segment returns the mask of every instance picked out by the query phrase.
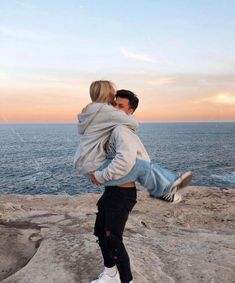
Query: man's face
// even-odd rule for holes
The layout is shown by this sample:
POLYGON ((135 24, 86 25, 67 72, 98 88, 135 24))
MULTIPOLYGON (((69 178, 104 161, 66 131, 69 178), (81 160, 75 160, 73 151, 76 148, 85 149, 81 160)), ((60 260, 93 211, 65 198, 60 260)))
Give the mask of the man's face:
POLYGON ((123 111, 127 114, 129 115, 133 114, 134 111, 131 107, 130 109, 129 100, 125 98, 117 97, 115 102, 116 104, 115 108, 123 111))

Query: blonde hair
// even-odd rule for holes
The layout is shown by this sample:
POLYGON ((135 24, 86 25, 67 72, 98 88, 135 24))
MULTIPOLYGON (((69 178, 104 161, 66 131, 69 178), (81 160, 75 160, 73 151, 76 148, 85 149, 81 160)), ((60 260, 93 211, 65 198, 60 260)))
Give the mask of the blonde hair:
POLYGON ((90 95, 92 102, 108 103, 112 103, 114 99, 116 93, 116 89, 115 85, 111 82, 106 80, 98 80, 100 81, 95 81, 91 83, 90 88, 90 95))

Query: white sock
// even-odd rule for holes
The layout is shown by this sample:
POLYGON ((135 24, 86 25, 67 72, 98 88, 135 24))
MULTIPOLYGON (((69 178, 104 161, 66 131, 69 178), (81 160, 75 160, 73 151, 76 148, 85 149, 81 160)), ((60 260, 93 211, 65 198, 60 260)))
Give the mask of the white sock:
POLYGON ((105 267, 104 273, 111 277, 114 277, 116 275, 117 271, 116 265, 113 267, 109 268, 105 267))

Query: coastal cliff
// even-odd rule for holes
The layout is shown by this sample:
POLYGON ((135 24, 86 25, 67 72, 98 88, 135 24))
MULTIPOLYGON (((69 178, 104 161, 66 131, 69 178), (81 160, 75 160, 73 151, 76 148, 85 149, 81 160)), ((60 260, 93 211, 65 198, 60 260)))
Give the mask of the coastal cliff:
MULTIPOLYGON (((182 192, 182 201, 177 204, 168 204, 156 199, 150 198, 144 190, 138 190, 138 202, 130 215, 124 235, 124 240, 130 256, 135 283, 192 283, 196 282, 219 283, 231 283, 235 281, 235 189, 195 187, 187 187, 182 192)), ((22 195, 0 195, 0 283, 88 283, 100 273, 103 267, 100 251, 93 232, 97 201, 100 196, 97 192, 75 196, 59 195, 55 196, 47 195, 26 196, 22 195)))

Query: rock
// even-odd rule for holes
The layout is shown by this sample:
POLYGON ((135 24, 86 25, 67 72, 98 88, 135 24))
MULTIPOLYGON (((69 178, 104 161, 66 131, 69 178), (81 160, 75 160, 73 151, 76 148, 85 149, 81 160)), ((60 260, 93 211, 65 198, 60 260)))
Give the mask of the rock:
POLYGON ((0 229, 0 280, 5 278, 19 270, 28 263, 29 260, 33 257, 37 250, 38 242, 41 238, 35 239, 33 242, 30 237, 33 235, 38 235, 37 230, 31 229, 23 230, 12 227, 7 227, 1 226, 0 229))
MULTIPOLYGON (((228 283, 235 282, 235 240, 234 236, 235 228, 235 190, 231 189, 227 190, 223 189, 195 187, 189 187, 182 191, 183 200, 177 204, 168 204, 149 197, 144 191, 138 191, 138 202, 130 216, 124 234, 124 238, 130 257, 135 283, 168 283, 172 282, 183 283, 201 282, 228 283)), ((100 251, 92 232, 95 219, 96 203, 100 195, 96 193, 76 196, 56 196, 46 195, 40 196, 6 195, 0 195, 0 283, 88 283, 102 271, 102 260, 100 251)))

